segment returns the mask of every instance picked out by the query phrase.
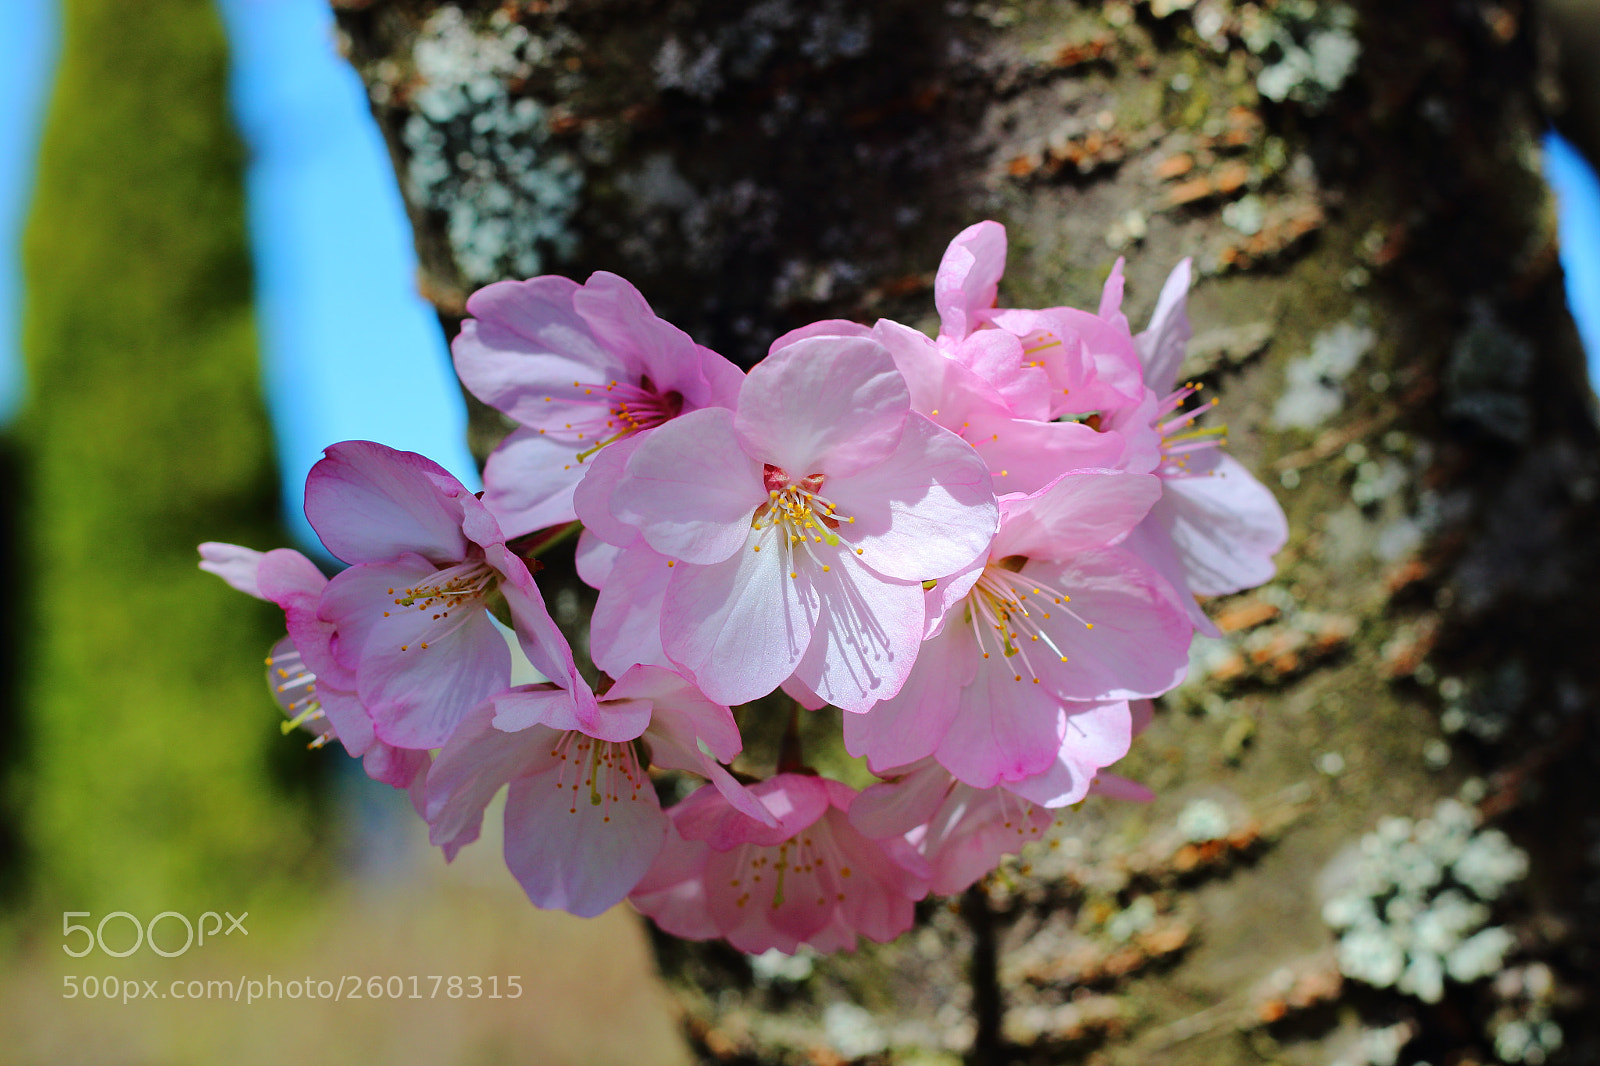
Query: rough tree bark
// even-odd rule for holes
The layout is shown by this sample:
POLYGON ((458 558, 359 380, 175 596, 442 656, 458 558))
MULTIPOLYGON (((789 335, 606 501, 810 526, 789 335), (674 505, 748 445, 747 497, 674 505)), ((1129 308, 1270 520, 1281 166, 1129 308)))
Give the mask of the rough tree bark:
MULTIPOLYGON (((1024 856, 957 901, 928 902, 920 928, 891 945, 776 967, 714 945, 658 945, 693 1047, 708 1062, 1452 1062, 1600 1060, 1592 987, 1600 814, 1590 782, 1597 748, 1593 717, 1596 448, 1591 396, 1565 307, 1537 141, 1548 109, 1536 14, 1518 0, 1434 0, 1409 4, 1145 0, 1135 3, 597 0, 341 0, 340 29, 390 141, 417 227, 424 288, 453 326, 472 287, 504 275, 613 269, 636 283, 661 315, 746 365, 780 332, 821 316, 931 322, 931 274, 949 237, 983 216, 1006 222, 1012 245, 1003 303, 1092 305, 1118 252, 1129 256, 1130 318, 1141 324, 1176 259, 1196 258, 1190 374, 1220 392, 1232 450, 1279 492, 1294 532, 1270 586, 1211 606, 1228 635, 1196 652, 1195 669, 1121 768, 1158 792, 1148 808, 1093 801, 1063 816, 1055 844, 1024 856), (1455 934, 1496 926, 1513 934, 1498 972, 1399 991, 1342 978, 1323 904, 1384 855, 1425 879, 1436 801, 1456 795, 1530 854, 1529 873, 1455 934), (1430 819, 1367 842, 1360 839, 1392 815, 1430 819)), ((1390 907, 1386 936, 1412 928, 1390 907)), ((485 448, 500 428, 480 418, 485 448)))

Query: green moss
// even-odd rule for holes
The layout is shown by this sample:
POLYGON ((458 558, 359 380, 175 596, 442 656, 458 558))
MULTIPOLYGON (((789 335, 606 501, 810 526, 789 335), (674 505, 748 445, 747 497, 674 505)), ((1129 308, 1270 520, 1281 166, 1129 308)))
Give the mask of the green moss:
POLYGON ((155 913, 236 907, 275 889, 308 855, 307 810, 268 771, 270 747, 282 744, 257 665, 274 636, 274 615, 196 569, 195 544, 207 538, 267 547, 282 538, 273 521, 270 438, 257 387, 239 148, 225 113, 226 54, 217 15, 208 0, 149 0, 134 17, 114 0, 68 0, 62 63, 47 125, 25 253, 29 280, 26 341, 32 394, 17 433, 23 472, 22 540, 32 602, 23 651, 23 703, 29 747, 23 773, 24 838, 35 896, 42 907, 155 913))

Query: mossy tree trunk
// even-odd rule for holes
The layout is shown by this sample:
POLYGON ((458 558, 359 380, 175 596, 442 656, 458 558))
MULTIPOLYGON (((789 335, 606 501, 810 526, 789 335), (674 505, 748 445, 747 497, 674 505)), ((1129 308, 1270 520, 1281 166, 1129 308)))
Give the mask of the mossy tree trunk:
POLYGON ((851 4, 544 0, 447 6, 415 0, 344 1, 340 25, 407 183, 428 292, 451 323, 470 288, 503 275, 612 269, 637 284, 660 314, 747 366, 783 331, 822 316, 932 322, 932 271, 952 234, 984 216, 1006 222, 1012 244, 1002 303, 1092 305, 1116 255, 1128 255, 1130 318, 1140 324, 1177 259, 1196 259, 1190 374, 1220 393, 1233 451, 1280 493, 1293 533, 1269 587, 1212 605, 1224 628, 1121 769, 1157 790, 1148 808, 1095 802, 1064 814, 1055 844, 1012 864, 961 900, 929 902, 922 927, 898 942, 777 972, 718 946, 663 944, 661 956, 695 1047, 707 1060, 749 1062, 901 1061, 1382 1062, 1381 1043, 1411 1040, 1405 1061, 1484 1062, 1538 1054, 1494 1043, 1508 1022, 1562 1025, 1569 1062, 1600 1057, 1588 978, 1595 962, 1593 704, 1596 448, 1591 395, 1563 302, 1550 199, 1537 174, 1542 114, 1536 12, 1509 2, 1358 5, 1212 0, 851 4), (1340 979, 1322 905, 1358 857, 1357 842, 1386 815, 1423 816, 1458 792, 1531 855, 1531 871, 1491 912, 1516 938, 1499 979, 1448 982, 1437 1002, 1340 979))

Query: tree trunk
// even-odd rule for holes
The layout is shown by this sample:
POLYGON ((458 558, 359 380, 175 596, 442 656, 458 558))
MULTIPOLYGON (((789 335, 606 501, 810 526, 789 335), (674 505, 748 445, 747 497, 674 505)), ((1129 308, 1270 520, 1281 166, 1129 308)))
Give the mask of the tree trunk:
MULTIPOLYGON (((1542 114, 1536 16, 1517 1, 1395 4, 1172 0, 1094 5, 1032 2, 513 0, 446 7, 417 0, 343 1, 339 24, 394 152, 417 228, 425 290, 453 325, 471 288, 504 276, 613 270, 637 284, 664 318, 747 366, 783 331, 821 317, 933 322, 932 276, 946 241, 985 216, 1007 224, 1011 246, 1002 304, 1092 306, 1114 258, 1126 254, 1130 320, 1142 327, 1168 269, 1192 255, 1200 277, 1189 303, 1196 333, 1186 373, 1220 395, 1232 451, 1279 493, 1293 530, 1274 582, 1209 606, 1226 637, 1197 645, 1194 668, 1119 769, 1156 790, 1148 807, 1095 799, 1063 815, 1053 843, 1010 863, 960 900, 930 901, 912 934, 850 954, 775 964, 720 946, 659 941, 659 955, 696 1053, 713 1062, 1467 1062, 1600 1060, 1600 1013, 1583 1011, 1593 989, 1599 816, 1593 788, 1596 633, 1586 595, 1595 585, 1596 435, 1580 351, 1563 303, 1550 199, 1537 173, 1542 114), (1388 981, 1363 964, 1323 911, 1382 862, 1408 869, 1435 903, 1450 881, 1427 856, 1453 795, 1529 853, 1529 873, 1444 939, 1438 959, 1481 928, 1511 932, 1504 963, 1388 981)), ((1392 906, 1381 929, 1393 945, 1413 928, 1392 906)), ((1481 826, 1470 839, 1486 855, 1498 837, 1481 826)), ((1503 881, 1515 880, 1515 854, 1501 849, 1503 881)), ((503 428, 481 417, 479 447, 503 428)))

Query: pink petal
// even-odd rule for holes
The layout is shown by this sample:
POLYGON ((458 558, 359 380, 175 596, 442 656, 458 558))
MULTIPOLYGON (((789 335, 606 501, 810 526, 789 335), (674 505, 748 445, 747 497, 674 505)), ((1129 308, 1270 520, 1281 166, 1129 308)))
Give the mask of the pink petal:
POLYGON ((1178 598, 1196 632, 1209 637, 1222 637, 1221 632, 1210 619, 1195 598, 1189 584, 1189 577, 1173 543, 1168 526, 1160 517, 1148 518, 1137 526, 1121 544, 1123 548, 1133 553, 1158 573, 1178 594, 1178 598))
POLYGON ((402 611, 374 625, 357 670, 357 691, 372 716, 378 737, 386 742, 408 748, 437 748, 445 743, 465 714, 492 694, 504 689, 509 682, 510 652, 486 611, 468 612, 454 628, 441 633, 423 615, 402 611), (426 648, 422 647, 424 637, 431 637, 426 648))
POLYGON ((305 514, 329 552, 348 563, 380 562, 407 552, 417 552, 437 564, 460 562, 468 546, 461 528, 462 506, 458 498, 471 495, 452 475, 425 457, 364 441, 346 441, 329 447, 307 477, 305 514))
POLYGON ((935 281, 935 303, 941 318, 941 333, 957 340, 964 339, 977 325, 974 312, 994 307, 997 299, 998 283, 1004 271, 1006 252, 1006 236, 1004 227, 995 221, 983 221, 965 229, 952 240, 939 266, 935 281))
POLYGON ((626 546, 638 539, 639 533, 636 527, 618 521, 611 511, 611 502, 626 473, 627 464, 636 449, 653 431, 644 431, 607 446, 582 465, 583 475, 576 485, 572 501, 577 516, 583 521, 586 533, 618 546, 626 546))
POLYGON ((276 549, 260 556, 258 560, 257 582, 260 596, 287 610, 291 603, 306 603, 312 606, 329 581, 318 567, 302 554, 291 549, 276 549))
POLYGON ((844 716, 843 735, 847 751, 854 757, 866 757, 873 773, 888 773, 932 754, 946 735, 957 712, 961 689, 972 682, 979 659, 968 625, 952 625, 922 643, 916 652, 916 661, 899 692, 871 706, 865 713, 844 716))
POLYGON ((672 808, 673 823, 685 839, 706 841, 715 851, 727 851, 743 845, 776 846, 815 824, 829 809, 829 793, 824 779, 792 774, 779 774, 750 787, 776 821, 776 825, 763 824, 731 807, 724 796, 711 786, 704 786, 672 808))
POLYGON ((701 745, 721 762, 731 762, 743 747, 736 723, 729 709, 708 699, 694 684, 674 671, 650 665, 636 665, 621 674, 600 703, 604 713, 612 701, 647 702, 651 705, 650 731, 656 764, 699 773, 701 745), (662 761, 669 750, 677 753, 675 761, 662 761))
POLYGON ((798 341, 811 337, 831 336, 836 337, 869 337, 874 335, 872 328, 850 320, 831 319, 814 322, 787 332, 773 341, 769 347, 769 356, 783 348, 798 341))
POLYGON ((484 502, 510 537, 574 521, 573 493, 586 472, 586 465, 578 461, 571 446, 530 428, 514 429, 490 455, 484 469, 484 502))
MULTIPOLYGON (((1098 431, 1083 423, 1010 419, 999 421, 980 416, 973 418, 964 435, 990 470, 996 494, 1031 493, 1042 489, 1064 471, 1085 468, 1125 467, 1128 448, 1125 437, 1117 432, 1098 431)), ((1145 468, 1154 467, 1156 456, 1152 449, 1145 468)))
POLYGON ((749 454, 784 470, 794 481, 816 473, 844 477, 884 460, 897 445, 910 403, 906 385, 885 349, 871 338, 826 336, 802 339, 767 357, 746 375, 733 428, 749 454))
POLYGON ((908 768, 898 778, 866 788, 850 807, 850 822, 867 837, 875 839, 904 835, 932 818, 955 782, 946 770, 930 759, 908 768))
MULTIPOLYGON (((722 357, 696 344, 686 333, 655 315, 645 298, 633 285, 617 275, 603 271, 592 274, 583 287, 574 294, 574 305, 602 345, 625 360, 633 380, 646 376, 660 393, 676 391, 695 407, 711 406, 713 402, 711 385, 702 366, 702 362, 727 362, 722 357)), ((717 397, 730 404, 734 396, 717 397)))
POLYGON ((431 760, 428 751, 401 749, 379 742, 371 745, 363 757, 363 770, 371 779, 399 789, 408 789, 424 778, 430 766, 431 760))
POLYGON ((630 900, 639 911, 649 917, 666 933, 688 939, 710 939, 719 935, 711 915, 706 893, 704 866, 712 850, 701 841, 685 841, 669 827, 667 838, 652 867, 630 895, 630 900))
POLYGON ((949 896, 963 891, 995 868, 1003 855, 1018 853, 1027 842, 1040 839, 1055 821, 1051 813, 1001 788, 978 790, 958 783, 929 824, 922 843, 931 868, 930 892, 949 896))
POLYGON ((609 800, 595 805, 586 795, 574 800, 572 791, 561 787, 555 772, 512 780, 506 801, 504 851, 507 865, 535 907, 564 910, 580 917, 594 917, 621 901, 638 885, 661 849, 669 826, 647 781, 634 792, 620 787, 609 800))
POLYGON ((1067 562, 1030 560, 1021 571, 1022 580, 1048 585, 1069 595, 1070 602, 1054 608, 1037 623, 1067 658, 1061 663, 1054 652, 1036 643, 1037 655, 1032 661, 1044 688, 1067 700, 1127 699, 1158 695, 1179 683, 1186 673, 1192 631, 1180 599, 1167 582, 1128 551, 1116 547, 1080 553, 1067 562))
POLYGON ((1266 583, 1276 571, 1271 557, 1284 546, 1288 534, 1285 515, 1270 490, 1252 476, 1244 466, 1227 454, 1219 454, 1214 467, 1205 475, 1164 479, 1165 494, 1152 512, 1155 519, 1168 527, 1189 579, 1190 588, 1202 595, 1223 595, 1266 583))
POLYGON ((734 432, 732 413, 723 408, 711 408, 678 417, 654 430, 636 449, 611 500, 611 512, 619 519, 637 527, 651 547, 672 559, 701 564, 725 561, 744 545, 753 513, 767 498, 760 464, 743 451, 734 432))
POLYGON ((591 722, 595 707, 593 694, 577 669, 570 645, 550 615, 537 585, 521 559, 501 545, 486 551, 486 560, 504 576, 500 590, 506 602, 519 646, 533 667, 544 677, 573 693, 576 713, 580 721, 591 722))
POLYGON ((452 345, 457 372, 468 389, 481 400, 527 426, 551 419, 553 407, 562 406, 564 421, 572 421, 568 405, 578 397, 571 382, 607 382, 626 373, 627 365, 597 341, 587 321, 575 309, 573 300, 579 286, 568 278, 549 275, 523 281, 498 282, 477 291, 468 301, 469 318, 452 345))
POLYGON ((1148 328, 1134 338, 1143 367, 1145 384, 1161 396, 1173 391, 1192 331, 1186 313, 1186 296, 1191 283, 1192 262, 1186 257, 1173 270, 1164 284, 1148 328))
POLYGON ((819 710, 828 706, 828 701, 817 694, 792 675, 782 682, 780 686, 782 691, 793 699, 802 707, 808 710, 819 710))
POLYGON ((340 689, 356 691, 355 672, 375 626, 394 614, 396 591, 418 586, 439 571, 432 563, 415 553, 401 555, 391 562, 359 564, 336 574, 313 604, 292 599, 285 609, 289 632, 311 669, 322 679, 340 689))
POLYGON ((1005 788, 1051 810, 1078 802, 1087 795, 1100 768, 1115 762, 1126 754, 1132 738, 1127 705, 1118 701, 1101 704, 1063 704, 1060 722, 1060 746, 1055 758, 1044 772, 1024 780, 1008 782, 1005 788))
POLYGON ((915 660, 924 629, 924 595, 918 584, 884 581, 848 553, 841 553, 827 574, 814 567, 800 576, 801 594, 814 597, 816 625, 807 649, 792 671, 800 681, 822 698, 848 712, 860 712, 900 690, 915 660))
POLYGON ((820 604, 805 575, 792 579, 777 551, 758 553, 745 549, 725 561, 705 566, 680 565, 670 579, 661 617, 661 634, 666 655, 693 676, 704 693, 717 702, 729 706, 751 701, 772 691, 799 663, 812 639, 820 604))
POLYGON ((265 599, 258 586, 256 573, 262 556, 261 552, 235 545, 217 542, 207 542, 199 545, 200 569, 217 575, 233 588, 258 599, 265 599))
POLYGON ((1051 381, 1048 371, 1036 361, 1028 359, 1020 339, 1002 330, 983 329, 971 335, 952 353, 954 358, 964 361, 1001 396, 1013 417, 1047 421, 1053 414, 1051 381))
POLYGON ((1121 314, 1121 306, 1125 292, 1124 267, 1124 257, 1118 256, 1104 285, 1097 313, 1100 318, 1110 321, 1121 314))
POLYGON ((988 660, 978 671, 973 683, 962 690, 959 710, 934 755, 938 762, 961 781, 981 790, 1030 777, 1048 768, 1059 748, 1058 726, 1060 699, 1026 677, 1016 682, 1008 664, 988 660))
POLYGON ((861 562, 886 578, 920 581, 940 578, 958 571, 985 553, 997 527, 998 515, 989 472, 967 443, 918 414, 909 416, 898 448, 881 462, 850 476, 824 480, 822 491, 836 504, 839 513, 855 520, 837 530, 852 548, 862 549, 861 562))
POLYGON ((573 694, 562 688, 546 684, 520 686, 491 696, 488 702, 494 707, 493 727, 504 732, 516 732, 536 725, 562 732, 579 731, 601 740, 619 742, 632 740, 642 735, 652 716, 649 701, 621 700, 601 703, 597 714, 587 724, 578 718, 573 694))
POLYGON ((637 663, 665 667, 671 664, 662 645, 661 618, 667 589, 674 570, 667 565, 668 560, 640 541, 618 555, 605 587, 600 592, 590 623, 590 657, 597 667, 612 676, 618 676, 637 663))
POLYGON ((988 381, 962 362, 950 357, 929 338, 918 331, 890 320, 879 320, 872 334, 889 352, 909 388, 912 410, 959 434, 963 424, 977 417, 989 416, 993 420, 1008 420, 1013 414, 1006 398, 988 381))
POLYGON ((493 707, 485 703, 463 719, 457 731, 441 749, 428 772, 422 812, 430 827, 430 841, 438 847, 466 835, 475 840, 484 810, 502 786, 521 773, 555 764, 549 750, 560 734, 540 726, 509 734, 493 727, 493 707))
POLYGON ((1150 474, 1133 474, 1112 470, 1072 470, 1058 476, 1048 486, 1028 496, 1008 497, 1001 501, 1001 526, 989 555, 996 558, 1017 555, 1033 558, 1066 558, 1081 551, 1113 544, 1124 538, 1149 511, 1162 492, 1162 480, 1150 474))
MULTIPOLYGON (((624 549, 597 536, 589 529, 585 529, 580 535, 574 555, 575 568, 581 580, 594 589, 603 589, 624 549)), ((622 527, 636 536, 637 532, 630 527, 622 527)))

